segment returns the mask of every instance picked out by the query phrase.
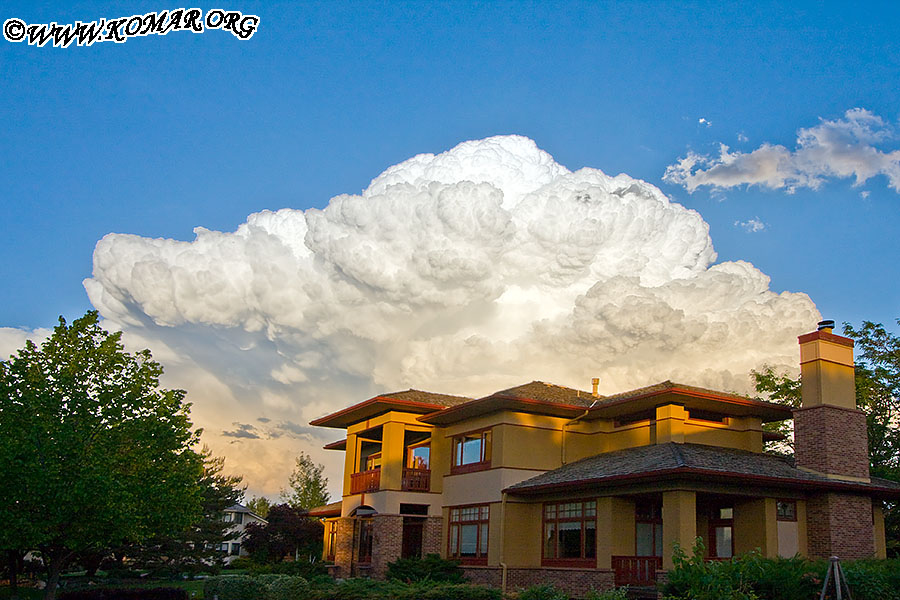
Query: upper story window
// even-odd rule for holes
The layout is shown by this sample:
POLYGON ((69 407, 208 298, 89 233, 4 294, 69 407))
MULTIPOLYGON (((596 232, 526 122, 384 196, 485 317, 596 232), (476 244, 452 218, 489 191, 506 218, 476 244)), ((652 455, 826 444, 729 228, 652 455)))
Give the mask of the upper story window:
POLYGON ((592 564, 596 563, 596 500, 585 501, 550 503, 544 504, 543 523, 543 563, 548 564, 573 565, 579 563, 592 564))
POLYGON ((688 409, 688 418, 692 419, 725 424, 728 418, 726 415, 710 411, 695 409, 688 409))
POLYGON ((224 521, 237 524, 241 524, 243 521, 243 513, 235 512, 226 512, 224 516, 224 521))
POLYGON ((484 469, 490 467, 491 455, 491 430, 487 429, 453 437, 453 460, 451 472, 463 472, 484 469))
POLYGON ((407 468, 416 469, 430 469, 430 443, 427 442, 409 447, 407 451, 407 468))

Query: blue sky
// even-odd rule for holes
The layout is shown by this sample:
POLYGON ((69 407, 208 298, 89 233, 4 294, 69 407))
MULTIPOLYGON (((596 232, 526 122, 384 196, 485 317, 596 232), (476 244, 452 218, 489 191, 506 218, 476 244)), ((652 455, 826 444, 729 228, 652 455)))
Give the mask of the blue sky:
MULTIPOLYGON (((572 171, 585 166, 642 179, 702 216, 721 262, 746 260, 771 278, 770 290, 808 293, 824 317, 857 324, 866 318, 900 330, 898 185, 885 174, 898 172, 900 140, 900 5, 799 3, 353 2, 236 2, 216 6, 260 16, 259 30, 245 42, 223 31, 181 32, 64 49, 0 41, 0 171, 2 207, 0 327, 29 329, 52 326, 60 313, 74 319, 92 306, 81 281, 92 276, 92 255, 98 241, 110 232, 191 242, 195 226, 230 233, 260 210, 325 208, 336 194, 358 194, 385 169, 420 153, 442 153, 462 142, 503 134, 523 134, 572 171), (755 175, 763 184, 747 186, 741 175, 780 151, 783 169, 755 175), (850 153, 841 135, 861 123, 861 136, 850 153), (801 129, 816 137, 808 153, 795 152, 801 129), (860 186, 846 175, 871 169, 860 186), (663 175, 681 163, 681 180, 663 175)), ((414 377, 430 340, 414 336, 384 354, 408 370, 400 373, 366 363, 365 344, 382 345, 377 332, 311 349, 302 340, 324 333, 299 326, 258 335, 256 325, 202 316, 175 327, 156 319, 161 307, 135 301, 131 306, 108 305, 108 317, 133 317, 129 335, 152 348, 179 386, 189 387, 198 423, 205 426, 214 446, 246 474, 252 489, 272 494, 290 469, 289 452, 269 449, 285 436, 314 452, 329 438, 306 427, 307 420, 381 389, 414 386, 452 393, 474 393, 482 388, 453 387, 453 376, 497 388, 541 376, 570 385, 565 363, 547 375, 513 373, 500 358, 490 378, 460 358, 459 372, 439 372, 431 383, 414 377), (316 384, 308 368, 315 354, 350 366, 322 368, 316 384)), ((760 346, 730 366, 713 364, 697 382, 725 389, 771 352, 791 364, 808 315, 794 298, 790 310, 759 313, 780 315, 741 332, 743 308, 735 305, 730 345, 760 346), (766 327, 783 327, 782 340, 764 340, 766 327)), ((176 8, 163 3, 7 2, 0 9, 0 21, 15 17, 29 24, 96 20, 176 8)), ((604 382, 635 386, 668 376, 658 360, 642 366, 636 356, 657 356, 652 346, 619 361, 569 365, 584 382, 602 365, 604 382)), ((673 372, 701 373, 703 360, 729 354, 710 340, 681 348, 696 355, 673 372)), ((620 317, 639 341, 647 318, 620 317)), ((114 263, 117 249, 134 250, 117 237, 108 246, 114 263)), ((339 457, 315 456, 338 471, 339 457)), ((112 268, 97 280, 113 288, 112 268)), ((123 274, 138 259, 121 256, 123 274)), ((673 329, 662 348, 683 334, 673 329)))
MULTIPOLYGON (((323 206, 334 194, 359 192, 382 169, 420 152, 441 152, 464 140, 504 133, 526 134, 570 169, 591 165, 611 174, 624 172, 659 186, 674 200, 699 211, 708 223, 720 259, 747 259, 773 278, 772 289, 808 292, 826 316, 842 320, 892 321, 899 315, 897 195, 880 175, 858 189, 848 180, 829 181, 816 191, 733 189, 714 196, 705 188, 692 193, 660 181, 665 168, 691 149, 708 154, 718 142, 749 150, 764 142, 794 146, 797 130, 861 106, 895 124, 898 117, 900 37, 897 4, 870 5, 864 10, 847 5, 722 5, 718 3, 235 3, 227 7, 261 16, 259 33, 244 43, 222 31, 182 32, 84 48, 40 48, 3 41, 0 45, 2 139, 0 146, 4 231, 0 323, 7 326, 47 326, 58 314, 77 315, 90 306, 80 281, 90 275, 93 244, 109 231, 191 240, 193 226, 232 231, 249 213, 265 208, 323 206), (733 224, 755 218, 766 224, 766 230, 751 235, 733 224)), ((43 3, 5 3, 1 16, 31 23, 70 22, 162 10, 166 4, 43 3)))

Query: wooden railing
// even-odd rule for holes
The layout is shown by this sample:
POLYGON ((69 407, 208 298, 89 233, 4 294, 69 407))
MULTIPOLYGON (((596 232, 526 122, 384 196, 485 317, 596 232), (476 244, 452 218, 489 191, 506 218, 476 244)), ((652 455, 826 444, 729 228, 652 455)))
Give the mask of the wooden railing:
POLYGON ((426 469, 404 468, 402 476, 402 490, 407 491, 429 492, 430 487, 430 469, 426 469))
POLYGON ((639 586, 645 586, 656 585, 656 571, 662 568, 662 558, 654 556, 612 556, 612 567, 615 573, 615 586, 622 586, 632 585, 639 586))
POLYGON ((380 484, 380 468, 370 470, 351 474, 350 487, 350 493, 355 494, 378 491, 380 484))

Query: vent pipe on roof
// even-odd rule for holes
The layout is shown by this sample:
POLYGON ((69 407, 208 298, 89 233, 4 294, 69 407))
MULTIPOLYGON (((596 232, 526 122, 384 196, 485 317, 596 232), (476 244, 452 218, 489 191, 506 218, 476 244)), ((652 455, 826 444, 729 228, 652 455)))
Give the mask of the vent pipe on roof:
POLYGON ((598 391, 600 379, 599 377, 594 377, 596 378, 592 378, 592 396, 594 397, 598 397, 599 395, 598 391))

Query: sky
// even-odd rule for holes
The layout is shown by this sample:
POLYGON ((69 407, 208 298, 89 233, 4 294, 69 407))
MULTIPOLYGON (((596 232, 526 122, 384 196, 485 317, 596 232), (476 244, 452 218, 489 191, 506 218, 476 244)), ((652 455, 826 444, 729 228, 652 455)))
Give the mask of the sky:
MULTIPOLYGON (((325 464, 336 494, 342 458, 320 447, 342 433, 308 427, 309 420, 381 392, 409 387, 475 396, 537 378, 584 389, 595 375, 606 394, 667 379, 747 392, 747 372, 767 362, 795 369, 796 335, 812 329, 820 317, 856 324, 869 319, 899 331, 898 202, 900 194, 900 6, 805 3, 736 5, 716 3, 237 2, 213 6, 259 16, 258 30, 245 41, 223 29, 147 36, 66 49, 0 40, 0 171, 3 226, 0 301, 0 355, 8 356, 28 337, 39 337, 62 315, 71 320, 96 307, 111 329, 123 329, 129 348, 149 347, 167 369, 165 384, 186 389, 205 440, 255 492, 276 497, 299 450, 325 464)), ((158 3, 6 2, 0 17, 35 24, 109 19, 178 8, 158 3)))

